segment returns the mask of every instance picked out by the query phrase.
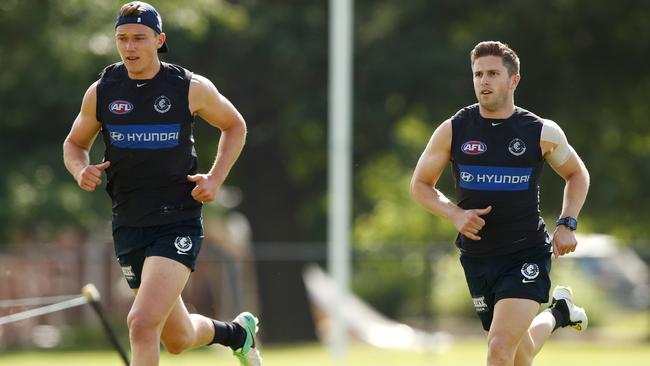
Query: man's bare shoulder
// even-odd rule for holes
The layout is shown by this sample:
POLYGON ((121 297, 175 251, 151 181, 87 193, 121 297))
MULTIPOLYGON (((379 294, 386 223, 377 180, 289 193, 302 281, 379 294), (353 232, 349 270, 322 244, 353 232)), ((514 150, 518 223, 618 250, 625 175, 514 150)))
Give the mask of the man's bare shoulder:
POLYGON ((100 81, 101 80, 97 80, 91 84, 88 88, 86 92, 87 93, 92 93, 96 94, 98 85, 99 85, 100 81))
POLYGON ((446 152, 450 151, 451 147, 452 133, 452 126, 451 119, 447 119, 440 124, 435 130, 432 135, 425 151, 430 153, 443 151, 446 152))
POLYGON ((451 139, 452 129, 452 119, 450 118, 441 123, 436 129, 433 135, 437 135, 444 138, 448 138, 451 139))
POLYGON ((94 107, 97 103, 97 88, 100 81, 101 80, 97 80, 90 85, 86 91, 83 97, 82 104, 82 110, 84 110, 84 108, 90 107, 94 108, 94 107))
POLYGON ((214 88, 216 88, 210 79, 207 78, 201 75, 194 73, 190 81, 190 90, 195 89, 201 91, 205 91, 210 90, 214 88))

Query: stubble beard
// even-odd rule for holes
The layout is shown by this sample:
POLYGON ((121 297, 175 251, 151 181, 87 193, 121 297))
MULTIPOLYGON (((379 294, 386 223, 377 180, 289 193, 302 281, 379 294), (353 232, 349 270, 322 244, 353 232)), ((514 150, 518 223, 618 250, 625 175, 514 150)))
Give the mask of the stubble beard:
POLYGON ((491 112, 496 112, 503 108, 505 106, 506 98, 502 96, 496 96, 493 94, 489 96, 495 98, 488 98, 492 101, 487 101, 483 100, 480 98, 478 98, 479 105, 484 109, 491 112))

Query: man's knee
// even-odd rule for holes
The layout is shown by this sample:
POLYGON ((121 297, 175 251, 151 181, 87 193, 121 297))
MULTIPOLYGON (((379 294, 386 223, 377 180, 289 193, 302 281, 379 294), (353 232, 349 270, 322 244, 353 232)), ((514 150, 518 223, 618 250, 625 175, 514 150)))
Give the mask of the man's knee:
POLYGON ((127 323, 129 330, 130 338, 133 340, 146 340, 153 337, 157 337, 158 327, 160 323, 160 319, 158 319, 151 314, 145 311, 138 311, 132 309, 127 316, 127 323))
POLYGON ((512 341, 505 338, 499 337, 492 337, 488 342, 488 365, 493 366, 507 365, 511 365, 513 361, 514 356, 516 349, 515 350, 516 345, 512 341))

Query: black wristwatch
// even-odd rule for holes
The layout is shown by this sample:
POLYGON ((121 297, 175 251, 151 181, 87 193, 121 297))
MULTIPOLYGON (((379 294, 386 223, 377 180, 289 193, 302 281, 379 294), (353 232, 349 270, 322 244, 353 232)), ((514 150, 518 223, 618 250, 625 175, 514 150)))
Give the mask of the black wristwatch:
POLYGON ((576 218, 569 216, 558 219, 556 222, 556 226, 563 225, 570 229, 570 230, 575 231, 577 228, 578 223, 576 218))

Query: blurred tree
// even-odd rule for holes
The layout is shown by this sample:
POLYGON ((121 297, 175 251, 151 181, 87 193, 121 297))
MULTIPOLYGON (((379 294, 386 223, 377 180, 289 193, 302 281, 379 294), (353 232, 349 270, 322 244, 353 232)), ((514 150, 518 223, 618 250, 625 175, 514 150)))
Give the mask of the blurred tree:
MULTIPOLYGON (((647 122, 650 108, 646 101, 650 87, 650 77, 643 72, 650 34, 649 8, 632 0, 618 3, 561 0, 544 2, 512 0, 493 3, 488 9, 479 1, 427 2, 357 1, 357 20, 355 78, 355 238, 359 249, 409 247, 417 254, 420 246, 444 242, 444 250, 453 250, 454 229, 445 219, 431 216, 408 198, 408 182, 418 157, 434 129, 463 106, 474 103, 469 57, 469 52, 478 41, 496 39, 509 43, 521 57, 523 77, 515 97, 516 104, 560 123, 572 144, 588 165, 592 178, 591 194, 581 216, 581 230, 611 233, 624 238, 646 238, 650 233, 646 224, 650 211, 637 209, 650 203, 643 189, 650 181, 650 126, 647 122)), ((415 297, 423 294, 407 271, 397 272, 390 265, 391 280, 378 280, 376 262, 355 263, 355 289, 391 315, 404 315, 415 297), (402 302, 385 301, 398 293, 402 302)), ((563 183, 553 172, 543 174, 541 208, 551 231, 561 208, 563 183)), ((443 176, 440 181, 441 189, 453 200, 453 188, 450 176, 443 176)))
MULTIPOLYGON (((624 0, 614 2, 579 0, 503 0, 486 7, 483 1, 357 0, 355 6, 354 185, 354 239, 361 250, 397 246, 417 248, 426 243, 443 240, 452 251, 453 227, 421 210, 408 196, 408 181, 420 153, 436 126, 463 106, 474 103, 468 53, 480 40, 499 39, 509 43, 521 57, 523 78, 516 96, 516 104, 560 123, 592 173, 591 194, 581 216, 581 228, 629 238, 649 237, 650 197, 644 192, 650 180, 650 104, 650 74, 644 72, 650 45, 650 9, 643 2, 624 0)), ((326 161, 328 1, 195 0, 191 1, 160 0, 153 2, 163 16, 171 52, 164 58, 210 78, 244 115, 250 128, 247 145, 227 184, 240 186, 246 197, 239 208, 251 220, 255 242, 323 242, 326 238, 326 161)), ((84 0, 34 1, 2 0, 0 4, 0 168, 0 243, 27 238, 46 239, 64 224, 92 230, 109 217, 110 204, 105 194, 81 192, 66 172, 61 160, 61 144, 78 110, 83 93, 104 66, 118 60, 113 41, 113 19, 122 1, 84 0)), ((260 265, 260 284, 269 312, 291 312, 286 303, 304 304, 299 262, 260 265)), ((542 211, 551 220, 560 212, 562 181, 548 172, 543 176, 542 211)), ((196 136, 202 170, 207 169, 216 150, 217 131, 199 122, 196 136)), ((453 189, 449 176, 441 178, 442 189, 452 197, 453 189)), ((92 161, 100 161, 103 149, 99 141, 93 151, 92 161)))
MULTIPOLYGON (((631 0, 615 6, 606 2, 505 0, 487 11, 472 1, 448 2, 411 1, 406 4, 388 1, 356 1, 355 61, 355 217, 360 221, 355 233, 360 241, 426 238, 415 224, 388 236, 370 222, 375 208, 387 214, 389 205, 413 206, 406 193, 408 177, 423 146, 437 124, 473 100, 467 53, 481 39, 500 39, 509 42, 521 55, 523 79, 517 94, 517 104, 560 122, 591 169, 595 184, 583 216, 592 228, 625 236, 648 236, 647 212, 628 209, 649 199, 642 191, 650 176, 647 160, 650 151, 647 98, 650 93, 650 76, 637 71, 644 65, 650 37, 649 9, 631 0), (382 173, 382 182, 371 180, 382 173)), ((247 148, 230 182, 242 186, 248 194, 242 209, 251 217, 258 240, 324 240, 326 158, 327 12, 326 2, 277 1, 272 3, 251 0, 234 3, 217 0, 190 2, 162 0, 156 4, 163 13, 172 51, 167 58, 208 76, 239 106, 249 121, 251 131, 247 148)), ((6 0, 0 7, 0 84, 3 138, 0 158, 6 173, 0 181, 4 240, 41 222, 53 228, 86 217, 89 227, 108 210, 105 197, 74 191, 60 161, 60 144, 77 111, 82 94, 103 66, 117 59, 111 35, 114 14, 121 2, 66 0, 35 5, 28 1, 6 0)), ((558 213, 561 184, 544 184, 544 210, 551 216, 558 213)), ((213 154, 217 136, 199 124, 199 149, 213 154)), ((435 227, 427 238, 448 237, 449 231, 435 227)), ((94 160, 101 159, 101 148, 94 148, 94 160)), ((211 162, 208 158, 201 160, 204 168, 211 162)))
MULTIPOLYGON (((522 81, 516 94, 516 104, 560 123, 572 144, 585 160, 592 175, 591 194, 581 216, 584 230, 613 233, 620 237, 646 237, 650 234, 646 224, 650 211, 630 209, 636 205, 642 207, 650 203, 642 188, 650 182, 650 126, 647 122, 650 107, 646 101, 650 88, 650 76, 642 72, 645 57, 649 54, 650 9, 634 1, 618 3, 561 0, 545 2, 512 0, 497 2, 487 10, 476 1, 426 2, 357 1, 355 166, 360 168, 356 177, 356 239, 363 243, 381 241, 379 234, 386 240, 425 238, 406 218, 413 223, 421 221, 407 208, 417 206, 407 201, 408 178, 434 127, 464 106, 474 102, 468 53, 480 40, 497 39, 509 43, 518 53, 522 61, 522 81), (403 140, 404 120, 417 119, 423 130, 419 139, 403 140), (382 168, 386 168, 381 177, 387 179, 371 186, 365 183, 370 175, 376 175, 382 168), (398 218, 401 224, 387 230, 388 215, 398 218)), ((552 221, 559 213, 563 186, 561 180, 547 171, 542 181, 542 213, 552 221)), ((441 219, 430 217, 428 239, 452 238, 441 219)), ((444 191, 453 197, 453 189, 447 176, 440 181, 444 191)))

